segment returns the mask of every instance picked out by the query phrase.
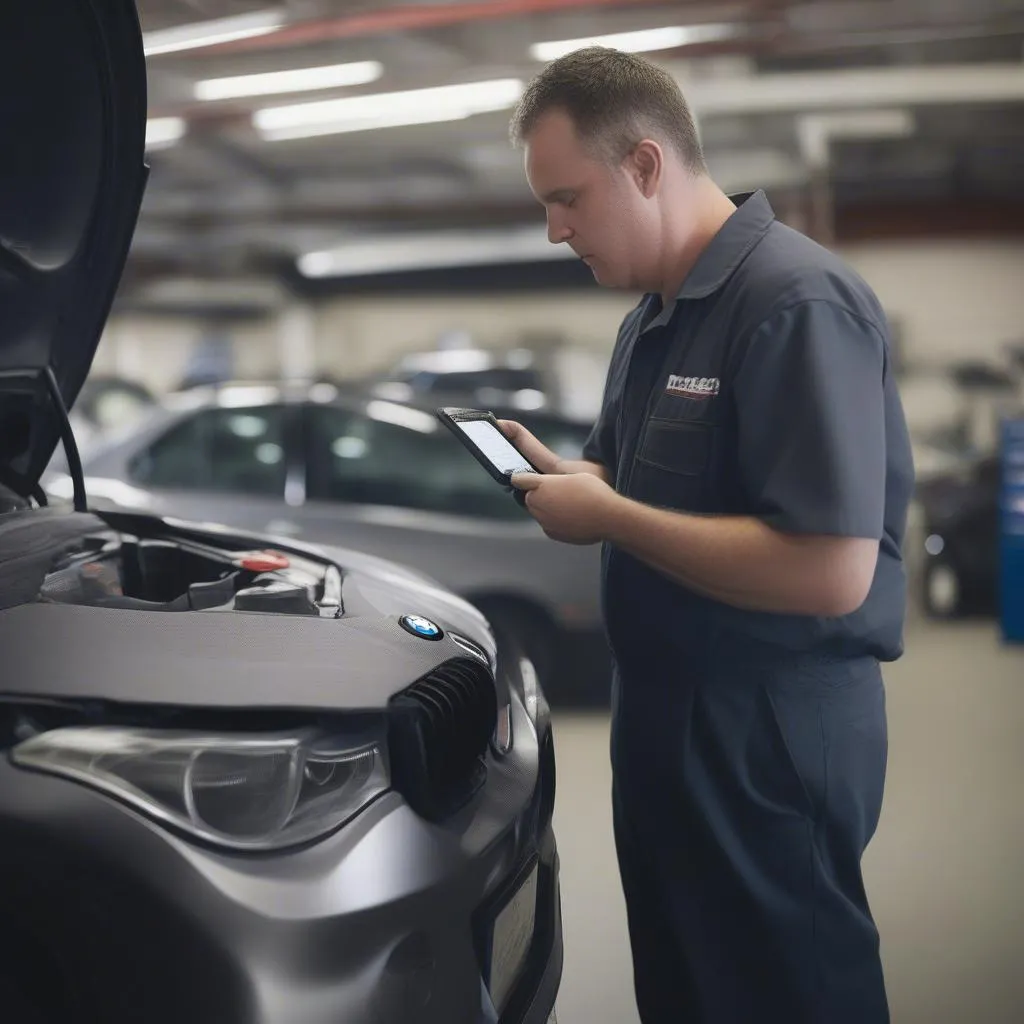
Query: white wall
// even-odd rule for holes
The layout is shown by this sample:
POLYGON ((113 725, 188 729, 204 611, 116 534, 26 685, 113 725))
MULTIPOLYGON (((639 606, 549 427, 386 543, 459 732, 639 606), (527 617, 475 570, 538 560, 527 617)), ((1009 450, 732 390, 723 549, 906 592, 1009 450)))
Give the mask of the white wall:
MULTIPOLYGON (((100 344, 93 366, 94 373, 115 373, 141 382, 155 392, 162 392, 174 387, 183 376, 192 349, 204 330, 204 326, 191 320, 161 317, 121 316, 111 318, 100 344)), ((230 332, 236 339, 235 356, 238 375, 246 377, 274 377, 278 372, 277 326, 272 320, 262 323, 247 324, 238 328, 230 328, 230 332)))
POLYGON ((1007 341, 1024 339, 1024 242, 906 242, 850 246, 838 250, 870 284, 893 319, 901 323, 907 362, 930 364, 954 359, 977 358, 999 359, 999 347, 1007 341))
MULTIPOLYGON (((1024 337, 1024 242, 881 242, 842 247, 837 251, 869 282, 900 331, 907 362, 934 364, 958 357, 997 358, 1003 342, 1024 337)), ((432 346, 437 337, 450 328, 465 328, 483 345, 513 344, 525 331, 550 331, 584 346, 610 351, 620 319, 636 301, 635 296, 612 293, 570 293, 532 296, 492 296, 425 299, 416 296, 338 300, 325 304, 317 313, 317 355, 320 363, 341 375, 388 363, 399 351, 432 346)))
POLYGON ((334 374, 348 376, 387 366, 405 351, 432 348, 440 336, 452 330, 464 330, 485 348, 519 345, 528 337, 558 335, 568 342, 610 352, 619 323, 636 301, 636 297, 619 294, 567 292, 532 295, 484 295, 473 297, 394 296, 336 301, 324 305, 318 312, 316 354, 319 364, 334 374))
MULTIPOLYGON (((318 371, 349 377, 388 365, 400 352, 433 346, 439 336, 453 329, 467 330, 479 344, 491 347, 520 343, 532 333, 561 335, 568 342, 609 352, 619 323, 636 298, 616 292, 435 297, 394 295, 332 300, 312 311, 310 348, 318 371)), ((931 364, 955 357, 998 358, 1000 345, 1011 339, 1024 338, 1024 242, 933 242, 864 243, 838 250, 869 282, 902 332, 908 361, 931 364)), ((193 322, 131 317, 112 319, 97 357, 96 371, 120 371, 162 391, 180 378, 190 350, 202 328, 193 322)), ((272 321, 235 328, 237 371, 244 376, 274 376, 280 367, 281 324, 272 321)))

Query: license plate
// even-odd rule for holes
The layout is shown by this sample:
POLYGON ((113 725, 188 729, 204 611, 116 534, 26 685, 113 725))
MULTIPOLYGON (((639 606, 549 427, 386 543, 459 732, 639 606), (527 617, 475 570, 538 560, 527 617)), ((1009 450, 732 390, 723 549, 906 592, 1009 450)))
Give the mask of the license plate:
POLYGON ((535 930, 538 880, 538 870, 535 866, 526 880, 498 915, 493 926, 491 949, 490 981, 489 988, 492 1000, 499 1014, 504 1012, 508 999, 524 968, 535 930))

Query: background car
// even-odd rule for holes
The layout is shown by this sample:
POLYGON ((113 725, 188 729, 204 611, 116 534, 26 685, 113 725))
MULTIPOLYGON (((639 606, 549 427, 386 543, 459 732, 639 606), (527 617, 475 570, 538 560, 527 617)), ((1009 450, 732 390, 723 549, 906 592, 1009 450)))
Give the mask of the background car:
POLYGON ((999 536, 1001 461, 998 455, 977 460, 968 467, 934 477, 918 484, 916 500, 921 511, 921 535, 924 549, 921 588, 922 608, 932 618, 954 618, 972 615, 994 615, 999 607, 999 536))
MULTIPOLYGON (((172 398, 123 437, 90 453, 83 462, 90 494, 108 507, 130 508, 368 551, 413 567, 470 600, 487 615, 494 629, 524 650, 536 666, 552 703, 607 703, 611 661, 599 618, 600 549, 553 543, 513 498, 493 481, 439 423, 431 407, 390 401, 315 384, 311 386, 249 385, 199 389, 172 398)), ((578 459, 590 426, 553 415, 496 409, 496 414, 518 417, 557 453, 578 459)), ((68 497, 68 482, 66 476, 49 481, 50 492, 68 497)))
POLYGON ((406 354, 387 370, 366 379, 361 385, 376 396, 402 401, 431 401, 436 405, 454 404, 463 399, 468 406, 490 408, 496 406, 523 411, 542 410, 581 422, 593 422, 598 416, 608 362, 608 353, 565 344, 553 344, 547 347, 517 347, 509 349, 488 349, 468 345, 406 354))
POLYGON ((129 427, 156 404, 156 398, 151 391, 139 382, 116 375, 90 374, 84 382, 75 403, 71 416, 77 445, 83 451, 106 434, 123 430, 129 427))

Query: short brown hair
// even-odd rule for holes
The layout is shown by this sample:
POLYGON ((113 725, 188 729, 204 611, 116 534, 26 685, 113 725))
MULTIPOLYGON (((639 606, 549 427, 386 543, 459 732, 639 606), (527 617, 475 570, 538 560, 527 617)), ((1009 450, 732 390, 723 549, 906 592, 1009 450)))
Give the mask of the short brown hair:
POLYGON ((671 145, 693 171, 704 172, 706 168, 696 123, 676 81, 663 68, 639 56, 604 47, 585 47, 549 63, 528 85, 513 116, 510 131, 513 144, 522 145, 543 115, 558 108, 567 113, 584 143, 611 162, 620 162, 645 136, 671 145))

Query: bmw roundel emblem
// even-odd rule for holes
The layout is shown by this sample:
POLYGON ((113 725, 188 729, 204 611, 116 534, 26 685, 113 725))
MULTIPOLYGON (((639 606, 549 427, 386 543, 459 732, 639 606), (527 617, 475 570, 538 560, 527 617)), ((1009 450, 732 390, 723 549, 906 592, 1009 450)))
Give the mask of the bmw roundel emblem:
POLYGON ((423 617, 416 615, 403 615, 399 620, 402 627, 415 636, 430 640, 440 640, 444 633, 437 624, 423 617))

